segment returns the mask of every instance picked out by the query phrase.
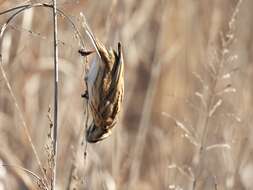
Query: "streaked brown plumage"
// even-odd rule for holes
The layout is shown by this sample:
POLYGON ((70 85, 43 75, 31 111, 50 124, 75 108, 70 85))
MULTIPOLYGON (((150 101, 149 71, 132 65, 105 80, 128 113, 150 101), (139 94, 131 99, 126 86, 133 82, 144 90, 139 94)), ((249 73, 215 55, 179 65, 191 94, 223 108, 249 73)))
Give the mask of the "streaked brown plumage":
POLYGON ((123 98, 124 90, 124 82, 123 77, 124 73, 124 66, 122 52, 122 48, 120 43, 118 43, 118 48, 117 52, 110 48, 108 51, 103 44, 97 40, 91 32, 87 26, 86 28, 86 33, 90 38, 95 48, 98 55, 95 60, 91 63, 91 67, 85 80, 87 87, 87 95, 89 108, 92 115, 93 121, 86 130, 86 140, 91 143, 95 143, 104 139, 110 135, 112 127, 116 124, 117 117, 120 110, 123 98))

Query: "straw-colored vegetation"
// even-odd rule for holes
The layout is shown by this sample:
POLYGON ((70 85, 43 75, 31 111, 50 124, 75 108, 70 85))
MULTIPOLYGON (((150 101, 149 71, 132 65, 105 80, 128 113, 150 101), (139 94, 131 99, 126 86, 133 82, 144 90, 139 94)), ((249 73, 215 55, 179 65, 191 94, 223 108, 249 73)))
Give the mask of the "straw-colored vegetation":
MULTIPOLYGON (((125 65, 125 96, 123 108, 117 125, 113 130, 112 136, 97 144, 88 144, 84 159, 85 143, 82 145, 83 130, 85 123, 85 103, 81 96, 85 89, 84 79, 85 61, 78 53, 80 43, 73 29, 62 15, 58 17, 60 75, 59 98, 59 146, 57 178, 57 189, 124 189, 149 190, 158 189, 197 190, 252 189, 253 185, 252 132, 251 119, 253 115, 252 102, 253 93, 252 89, 253 71, 252 63, 253 45, 253 0, 143 0, 138 1, 130 0, 58 0, 58 7, 70 17, 82 33, 86 47, 91 50, 92 46, 81 27, 80 12, 84 13, 95 35, 108 46, 116 48, 118 40, 123 44, 125 65)), ((48 8, 38 7, 27 10, 10 23, 1 42, 2 70, 0 77, 0 166, 0 184, 0 190, 29 189, 43 189, 42 179, 46 184, 44 173, 50 179, 52 165, 51 138, 49 137, 52 112, 49 108, 53 105, 53 30, 52 10, 48 8), (33 152, 30 141, 27 137, 28 131, 37 152, 38 159, 33 152)), ((39 1, 0 0, 0 12, 22 4, 39 1)), ((0 16, 1 26, 14 12, 0 16)))

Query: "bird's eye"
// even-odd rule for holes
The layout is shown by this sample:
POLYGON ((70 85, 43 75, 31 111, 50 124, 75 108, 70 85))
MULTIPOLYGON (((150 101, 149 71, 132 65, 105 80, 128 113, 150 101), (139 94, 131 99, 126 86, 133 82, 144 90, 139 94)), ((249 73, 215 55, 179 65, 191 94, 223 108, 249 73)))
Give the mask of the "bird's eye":
POLYGON ((94 123, 91 128, 91 132, 94 132, 95 131, 97 127, 96 127, 94 123))

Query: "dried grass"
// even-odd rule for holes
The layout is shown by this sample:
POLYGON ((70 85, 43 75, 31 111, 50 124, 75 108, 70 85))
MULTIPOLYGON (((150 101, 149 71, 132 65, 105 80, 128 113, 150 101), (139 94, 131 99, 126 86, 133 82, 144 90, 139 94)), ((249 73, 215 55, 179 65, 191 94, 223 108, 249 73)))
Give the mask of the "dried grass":
MULTIPOLYGON (((252 82, 253 73, 251 68, 252 56, 252 10, 253 2, 244 0, 240 5, 237 1, 224 0, 204 1, 167 0, 129 1, 78 1, 60 0, 58 7, 70 16, 78 27, 82 27, 78 13, 84 12, 97 37, 110 46, 114 46, 117 41, 121 41, 124 49, 126 91, 123 112, 112 136, 103 142, 87 146, 87 155, 83 155, 86 146, 82 145, 83 128, 85 124, 85 105, 80 96, 84 88, 85 61, 77 54, 81 43, 73 32, 73 27, 66 23, 64 17, 59 17, 59 102, 59 144, 57 189, 187 189, 250 189, 253 185, 250 178, 253 174, 251 117, 252 118, 252 82)), ((31 150, 30 145, 25 136, 25 130, 19 127, 23 119, 27 126, 42 166, 48 172, 48 154, 45 147, 48 141, 49 122, 47 117, 49 105, 53 105, 53 46, 52 21, 47 9, 37 8, 30 12, 18 17, 7 30, 1 45, 4 70, 14 96, 9 93, 4 76, 0 74, 0 159, 4 164, 20 166, 40 175, 39 166, 31 150), (19 110, 15 109, 18 104, 19 110)), ((36 182, 30 175, 17 168, 0 168, 0 189, 38 189, 36 182)), ((21 4, 20 1, 0 1, 1 11, 21 4)), ((8 15, 0 15, 1 24, 6 21, 8 15)))

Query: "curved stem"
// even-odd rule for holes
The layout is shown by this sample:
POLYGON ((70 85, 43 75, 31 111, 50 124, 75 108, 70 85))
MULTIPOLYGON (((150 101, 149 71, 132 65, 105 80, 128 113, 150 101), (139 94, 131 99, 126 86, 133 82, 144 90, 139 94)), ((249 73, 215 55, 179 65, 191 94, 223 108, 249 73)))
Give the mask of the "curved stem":
MULTIPOLYGON (((2 15, 13 11, 17 11, 16 12, 12 14, 2 26, 0 32, 0 45, 1 43, 6 29, 12 20, 21 13, 26 10, 31 9, 29 8, 44 7, 53 8, 54 16, 55 19, 56 18, 57 12, 63 16, 71 25, 78 37, 80 41, 83 48, 84 48, 84 43, 82 39, 82 37, 79 31, 72 20, 62 11, 56 8, 56 3, 54 0, 54 5, 37 3, 35 4, 29 4, 20 6, 1 12, 0 11, 0 15, 2 15)), ((47 190, 48 188, 48 180, 45 171, 44 171, 39 157, 35 147, 32 140, 28 127, 23 116, 20 108, 17 102, 17 100, 14 94, 5 72, 2 63, 2 59, 1 52, 0 54, 0 67, 2 74, 4 78, 9 91, 17 109, 24 128, 25 134, 31 146, 33 152, 35 156, 36 160, 43 175, 43 184, 45 184, 46 188, 47 190)), ((57 100, 58 94, 58 63, 57 65, 58 59, 57 36, 56 30, 57 31, 56 25, 57 27, 57 22, 54 18, 54 41, 55 73, 55 96, 54 94, 55 100, 55 110, 54 115, 55 121, 54 126, 56 130, 57 128, 57 112, 58 98, 57 100)), ((52 188, 54 190, 55 186, 56 166, 57 143, 54 143, 54 152, 55 160, 53 171, 52 184, 51 182, 52 188)), ((57 129, 54 133, 54 142, 57 142, 57 129)), ((0 52, 3 51, 0 48, 0 52)))
POLYGON ((39 157, 34 144, 32 140, 31 135, 29 131, 28 127, 23 116, 20 108, 17 102, 17 100, 14 94, 3 67, 2 62, 2 57, 0 54, 0 69, 6 84, 10 94, 15 106, 19 117, 23 126, 25 134, 31 146, 33 152, 35 156, 36 160, 43 175, 43 177, 45 181, 43 183, 49 184, 48 183, 48 182, 45 171, 43 169, 42 164, 39 157))
MULTIPOLYGON (((42 7, 49 8, 53 8, 53 5, 44 3, 37 3, 33 4, 29 4, 16 7, 6 10, 2 12, 0 12, 0 16, 1 15, 14 11, 18 10, 18 11, 14 13, 14 14, 10 16, 2 27, 1 30, 0 37, 4 35, 3 34, 8 24, 18 15, 24 11, 31 8, 42 7)), ((70 17, 63 12, 62 10, 58 9, 55 10, 60 14, 67 20, 74 30, 78 37, 78 39, 81 43, 81 46, 84 47, 85 47, 84 42, 82 36, 80 32, 70 17)))
POLYGON ((2 166, 8 168, 15 168, 20 169, 32 176, 36 179, 42 184, 45 189, 48 189, 46 185, 42 179, 35 173, 32 171, 21 166, 13 165, 5 164, 1 164, 0 166, 2 166))

